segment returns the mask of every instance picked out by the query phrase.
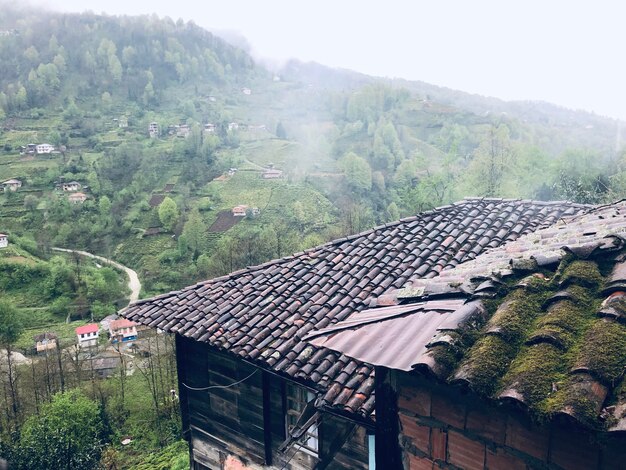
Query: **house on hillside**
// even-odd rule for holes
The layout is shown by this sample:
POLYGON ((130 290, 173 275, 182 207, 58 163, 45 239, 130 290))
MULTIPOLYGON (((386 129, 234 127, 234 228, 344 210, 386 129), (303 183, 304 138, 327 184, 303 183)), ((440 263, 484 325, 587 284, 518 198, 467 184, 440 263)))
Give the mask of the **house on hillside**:
POLYGON ((41 144, 36 145, 36 153, 39 154, 49 154, 53 152, 55 148, 52 145, 45 143, 41 144))
POLYGON ((97 323, 92 323, 76 328, 75 331, 77 336, 78 346, 82 348, 86 347, 90 347, 97 346, 99 335, 99 327, 97 323))
POLYGON ((82 192, 75 192, 77 193, 70 194, 68 197, 68 201, 73 204, 81 204, 85 202, 87 198, 86 194, 82 192))
POLYGON ((118 127, 121 128, 127 128, 128 126, 128 118, 125 116, 121 116, 118 121, 118 127))
POLYGON ((214 124, 212 123, 208 123, 204 125, 204 133, 207 134, 214 134, 216 129, 214 124))
POLYGON ((372 308, 351 315, 342 321, 308 335, 309 342, 316 347, 328 348, 376 366, 376 465, 390 470, 407 468, 520 469, 532 468, 584 470, 626 468, 626 322, 626 202, 599 207, 527 235, 427 279, 411 277, 403 288, 390 288, 371 300, 372 308))
POLYGON ((14 192, 18 190, 22 186, 22 182, 20 180, 14 179, 10 179, 8 180, 3 182, 2 185, 4 192, 10 191, 14 192))
POLYGON ((239 205, 232 208, 232 215, 235 217, 244 217, 246 216, 246 212, 250 206, 246 205, 239 205))
POLYGON ((235 131, 239 129, 239 124, 235 122, 232 122, 228 124, 228 131, 235 131))
POLYGON ((283 171, 281 170, 276 169, 272 168, 268 168, 263 171, 262 176, 263 179, 275 179, 282 178, 283 174, 283 171))
POLYGON ((191 130, 189 126, 185 124, 177 126, 176 131, 176 137, 181 138, 185 138, 189 137, 191 130))
POLYGON ((76 191, 80 191, 82 187, 81 183, 80 183, 76 181, 73 181, 69 182, 64 182, 59 185, 62 190, 62 191, 67 192, 76 191))
POLYGON ((58 343, 57 335, 51 332, 45 332, 34 336, 35 349, 37 353, 44 352, 51 350, 55 350, 57 347, 57 341, 58 343))
POLYGON ((137 339, 137 324, 134 322, 124 318, 119 319, 111 321, 109 324, 109 337, 112 343, 121 342, 125 342, 132 341, 137 339))
POLYGON ((118 370, 122 362, 120 353, 114 351, 104 350, 95 355, 89 357, 85 360, 81 362, 81 367, 84 373, 91 373, 92 371, 100 378, 107 378, 113 376, 118 370))
POLYGON ((554 224, 563 217, 587 212, 589 206, 566 203, 469 199, 285 257, 150 299, 140 300, 119 313, 128 319, 175 334, 182 421, 194 468, 258 468, 264 464, 283 469, 327 468, 372 468, 378 451, 375 436, 378 418, 374 419, 374 365, 307 342, 303 338, 312 331, 326 328, 352 314, 372 307, 372 300, 392 288, 402 288, 408 280, 417 277, 429 278, 523 235, 554 224))
POLYGON ((9 244, 8 239, 8 235, 1 233, 0 234, 0 248, 6 248, 8 245, 9 244))
POLYGON ((109 331, 110 323, 115 320, 116 320, 120 317, 114 313, 103 318, 100 322, 100 326, 103 330, 108 331, 109 331))
POLYGON ((160 133, 159 126, 157 122, 151 122, 148 129, 150 138, 158 138, 158 137, 160 133))
POLYGON ((252 92, 250 88, 245 87, 241 89, 241 90, 244 95, 249 95, 247 96, 251 95, 252 92))

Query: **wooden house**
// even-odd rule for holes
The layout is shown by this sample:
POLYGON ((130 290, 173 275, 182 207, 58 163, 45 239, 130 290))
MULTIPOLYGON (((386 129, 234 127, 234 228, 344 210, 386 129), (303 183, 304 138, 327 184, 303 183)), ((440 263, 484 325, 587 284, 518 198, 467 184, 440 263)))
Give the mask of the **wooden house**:
POLYGON ((49 332, 45 332, 34 336, 35 347, 36 353, 45 352, 51 350, 56 350, 58 341, 56 334, 49 332))
POLYGON ((99 327, 97 323, 92 323, 76 328, 75 330, 77 337, 78 346, 82 348, 89 347, 97 346, 99 335, 99 327))
POLYGON ((351 315, 345 320, 307 336, 312 345, 331 349, 376 366, 376 465, 388 469, 553 469, 586 470, 626 468, 626 324, 626 202, 597 208, 520 238, 430 278, 410 278, 404 288, 392 288, 371 301, 382 306, 351 315))
POLYGON ((0 234, 0 248, 5 248, 7 247, 9 243, 8 239, 8 235, 1 233, 0 234))
POLYGON ((193 469, 251 468, 300 469, 324 468, 345 469, 373 469, 379 447, 375 436, 379 417, 374 418, 374 365, 327 348, 307 343, 304 339, 311 331, 329 327, 352 314, 372 307, 372 301, 391 288, 402 288, 410 277, 433 277, 486 251, 571 215, 583 213, 589 206, 572 204, 480 199, 469 199, 314 248, 150 299, 140 300, 119 313, 125 318, 175 334, 180 402, 184 436, 189 442, 193 469))

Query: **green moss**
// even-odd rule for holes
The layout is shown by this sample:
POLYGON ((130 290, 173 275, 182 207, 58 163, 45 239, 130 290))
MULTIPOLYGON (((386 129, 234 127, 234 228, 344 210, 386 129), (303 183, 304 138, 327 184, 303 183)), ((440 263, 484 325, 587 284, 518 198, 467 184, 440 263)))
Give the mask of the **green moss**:
POLYGON ((565 347, 573 345, 578 339, 580 334, 590 327, 596 317, 595 313, 599 305, 599 300, 592 297, 592 294, 585 289, 579 286, 570 286, 567 291, 573 294, 574 300, 561 300, 553 304, 548 308, 548 312, 537 321, 535 326, 539 329, 556 329, 567 333, 563 337, 566 341, 565 347))
POLYGON ((598 397, 594 396, 588 383, 586 383, 587 377, 582 374, 575 374, 569 376, 561 382, 557 383, 557 392, 552 396, 545 400, 541 407, 541 411, 548 415, 567 410, 570 410, 576 418, 591 427, 598 427, 599 423, 598 414, 601 403, 598 403, 598 397))
POLYGON ((490 396, 497 388, 500 379, 505 373, 510 363, 517 351, 516 345, 498 335, 486 335, 477 341, 470 351, 467 358, 463 363, 462 368, 467 374, 473 388, 479 393, 490 396))
POLYGON ((526 289, 517 289, 511 293, 499 307, 487 325, 490 330, 495 329, 509 341, 513 343, 518 344, 526 337, 529 329, 534 321, 541 311, 541 305, 546 297, 545 291, 540 291, 530 292, 526 289))
POLYGON ((626 328, 617 322, 601 320, 597 320, 587 332, 584 339, 583 345, 578 356, 578 363, 587 367, 604 383, 611 386, 621 379, 626 365, 626 328))
POLYGON ((527 404, 531 409, 535 409, 541 401, 548 397, 552 390, 552 386, 557 376, 564 373, 564 367, 561 350, 549 343, 542 343, 524 347, 513 361, 502 381, 504 388, 513 387, 524 396, 527 404))
POLYGON ((598 266, 595 262, 582 260, 576 260, 569 263, 564 269, 560 281, 562 285, 577 284, 575 285, 584 286, 589 288, 596 289, 603 283, 603 279, 600 273, 598 266))

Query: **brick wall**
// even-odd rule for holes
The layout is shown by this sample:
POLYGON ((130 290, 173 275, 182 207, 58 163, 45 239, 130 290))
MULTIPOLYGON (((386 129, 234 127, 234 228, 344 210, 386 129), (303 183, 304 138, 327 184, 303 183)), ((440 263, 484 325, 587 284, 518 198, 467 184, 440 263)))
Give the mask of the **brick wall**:
POLYGON ((549 423, 541 426, 533 423, 525 413, 504 405, 499 406, 453 387, 435 384, 421 377, 401 372, 392 373, 391 383, 396 391, 398 399, 398 415, 400 423, 399 441, 404 468, 414 470, 446 468, 446 469, 489 470, 499 469, 510 470, 543 469, 591 470, 596 469, 626 469, 626 434, 610 436, 605 434, 588 432, 571 423, 549 423))

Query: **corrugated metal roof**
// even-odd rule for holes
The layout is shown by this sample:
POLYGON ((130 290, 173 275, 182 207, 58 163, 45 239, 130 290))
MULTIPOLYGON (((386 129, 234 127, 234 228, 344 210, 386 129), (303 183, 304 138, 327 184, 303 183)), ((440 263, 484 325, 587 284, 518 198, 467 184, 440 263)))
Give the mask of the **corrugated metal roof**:
MULTIPOLYGON (((428 346, 438 331, 445 329, 453 330, 466 318, 463 299, 424 302, 405 306, 398 306, 367 310, 352 316, 347 320, 333 327, 318 331, 304 339, 317 346, 340 351, 349 356, 370 364, 408 371, 412 370, 413 367, 428 350, 428 346)), ((474 303, 475 310, 479 307, 474 303)))

